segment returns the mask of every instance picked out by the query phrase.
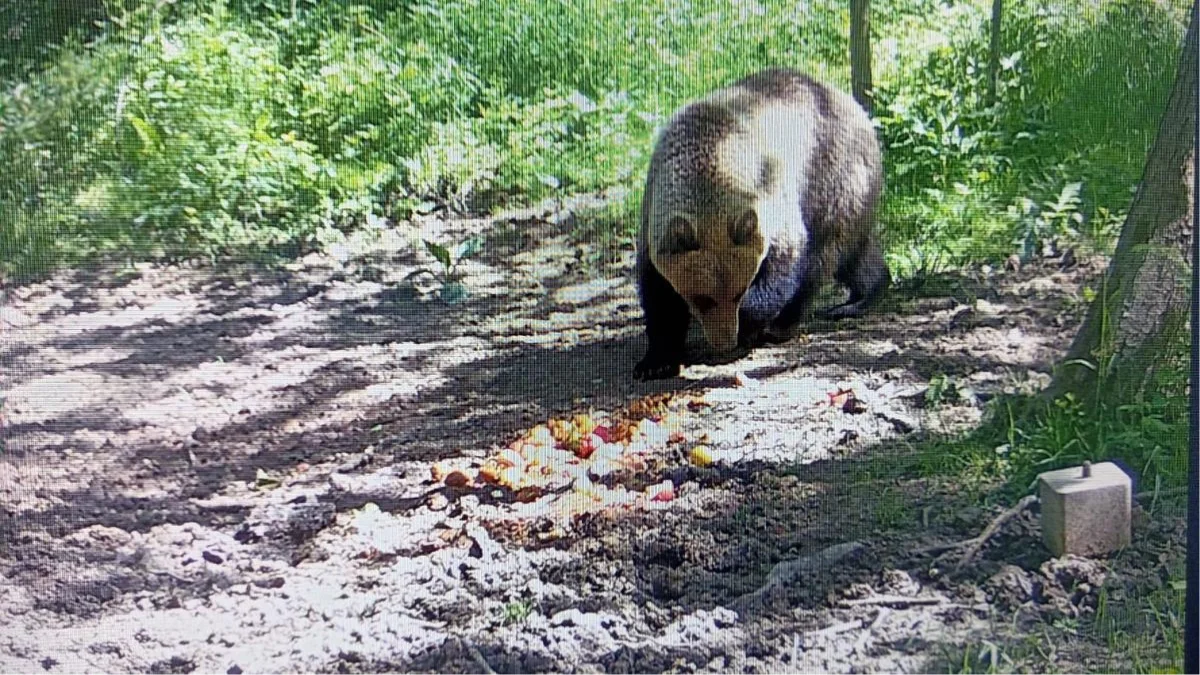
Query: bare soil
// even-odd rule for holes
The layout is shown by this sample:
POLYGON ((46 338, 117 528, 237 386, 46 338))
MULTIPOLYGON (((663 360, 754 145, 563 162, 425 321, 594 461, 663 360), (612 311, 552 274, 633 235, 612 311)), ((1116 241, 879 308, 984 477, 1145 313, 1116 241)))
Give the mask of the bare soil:
MULTIPOLYGON (((371 231, 277 269, 149 264, 65 273, 43 283, 0 289, 0 443, 0 672, 555 672, 858 672, 943 670, 960 650, 1033 620, 1087 614, 1106 579, 1126 573, 1109 561, 1051 560, 1039 545, 1035 513, 1014 521, 967 574, 951 575, 917 549, 976 535, 998 511, 974 504, 951 482, 886 466, 929 434, 966 432, 981 419, 982 403, 998 392, 1039 389, 1082 320, 1081 287, 1103 271, 1103 260, 1083 260, 1064 270, 1056 260, 956 277, 945 291, 897 292, 898 303, 858 322, 812 325, 807 335, 728 364, 690 364, 681 380, 637 384, 630 374, 644 347, 628 250, 596 263, 572 213, 534 210, 491 220, 438 220, 371 231), (566 413, 619 408, 649 393, 686 389, 703 393, 712 405, 688 419, 688 438, 706 436, 717 463, 704 469, 668 455, 639 486, 672 479, 678 497, 664 505, 577 518, 550 537, 546 519, 497 489, 451 489, 430 478, 435 462, 476 463, 535 424, 566 413), (420 235, 444 242, 490 232, 483 254, 463 264, 466 299, 448 305, 425 276, 414 285, 402 279, 417 267, 437 264, 409 240, 420 235), (938 406, 923 405, 930 379, 941 373, 970 386, 966 395, 938 406), (862 404, 854 410, 828 405, 828 395, 851 388, 862 404)), ((1138 532, 1133 578, 1153 577, 1166 552, 1179 549, 1178 523, 1156 522, 1138 532)))

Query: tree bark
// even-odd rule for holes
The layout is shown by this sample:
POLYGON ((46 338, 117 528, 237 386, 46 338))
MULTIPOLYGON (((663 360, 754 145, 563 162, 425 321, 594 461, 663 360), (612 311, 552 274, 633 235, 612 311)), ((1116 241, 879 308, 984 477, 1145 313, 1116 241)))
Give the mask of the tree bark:
POLYGON ((850 49, 852 92, 853 96, 869 115, 872 111, 872 99, 871 95, 872 83, 870 27, 870 0, 850 0, 851 23, 850 28, 850 49))
POLYGON ((993 0, 991 17, 988 74, 988 85, 986 103, 989 107, 996 102, 997 82, 1000 58, 1001 40, 1002 0, 993 0))
POLYGON ((1197 90, 1197 23, 1193 17, 1188 28, 1172 93, 1102 286, 1048 393, 1055 397, 1071 392, 1083 400, 1109 399, 1126 400, 1143 392, 1165 357, 1186 358, 1190 307, 1193 224, 1195 197, 1193 177, 1197 90))

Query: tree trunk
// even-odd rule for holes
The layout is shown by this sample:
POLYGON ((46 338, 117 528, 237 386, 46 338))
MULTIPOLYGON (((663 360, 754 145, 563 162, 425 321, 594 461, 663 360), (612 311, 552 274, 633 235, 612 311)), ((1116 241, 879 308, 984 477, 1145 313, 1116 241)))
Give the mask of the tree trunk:
POLYGON ((850 49, 852 92, 854 97, 869 115, 872 111, 871 91, 872 87, 870 29, 870 13, 869 0, 850 0, 851 23, 850 28, 850 49))
POLYGON ((1099 391, 1106 400, 1127 400, 1145 390, 1164 357, 1184 358, 1190 307, 1193 223, 1195 196, 1193 177, 1197 90, 1197 7, 1193 7, 1174 87, 1102 287, 1048 392, 1052 397, 1071 392, 1083 400, 1096 400, 1099 391))
POLYGON ((986 102, 989 107, 996 102, 997 82, 1000 58, 1001 42, 1002 0, 993 0, 991 17, 988 74, 988 85, 986 102))

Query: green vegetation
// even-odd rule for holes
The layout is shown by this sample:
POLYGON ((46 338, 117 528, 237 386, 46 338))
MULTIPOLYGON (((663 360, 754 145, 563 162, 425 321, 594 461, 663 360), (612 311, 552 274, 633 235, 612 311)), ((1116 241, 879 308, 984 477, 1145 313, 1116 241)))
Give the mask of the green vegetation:
MULTIPOLYGON (((848 88, 849 3, 843 0, 718 2, 714 0, 612 0, 550 4, 533 0, 100 0, 36 3, 0 0, 0 117, 0 280, 25 280, 96 258, 264 258, 293 255, 365 223, 399 219, 442 205, 475 212, 572 193, 623 187, 628 198, 579 218, 578 233, 592 243, 589 262, 599 264, 630 243, 655 126, 679 103, 766 65, 794 66, 848 88)), ((929 280, 966 263, 1035 256, 1052 242, 1110 250, 1172 86, 1188 0, 1006 1, 996 105, 986 104, 989 0, 876 0, 872 5, 876 118, 884 144, 888 186, 882 218, 890 262, 900 280, 929 280)), ((936 441, 919 449, 914 469, 926 475, 953 475, 964 490, 997 498, 1026 493, 1038 472, 1087 460, 1120 458, 1137 474, 1141 490, 1182 486, 1186 472, 1186 369, 1182 364, 1118 405, 1095 409, 1073 399, 996 402, 993 423, 966 439, 936 441)), ((425 242, 441 269, 421 271, 437 278, 447 299, 459 298, 456 263, 482 245, 474 240, 454 246, 425 242)), ((1139 670, 1164 667, 1121 636, 1148 633, 1105 614, 1096 621, 1139 670)), ((1161 598, 1148 601, 1164 641, 1178 638, 1177 606, 1161 598)), ((948 406, 969 393, 941 376, 932 382, 925 403, 948 406)), ((877 516, 887 525, 911 517, 898 493, 884 492, 877 516)), ((966 655, 963 670, 995 670, 1003 659, 994 651, 966 655)), ((505 616, 520 622, 529 608, 514 602, 505 616)))
POLYGON ((998 401, 991 407, 994 419, 969 437, 935 441, 918 451, 915 469, 923 475, 954 475, 965 480, 961 488, 982 493, 991 488, 1002 488, 996 496, 1016 497, 1033 489, 1036 476, 1042 472, 1087 461, 1121 461, 1139 479, 1138 491, 1178 488, 1186 484, 1188 417, 1187 376, 1183 369, 1163 377, 1158 388, 1131 402, 1096 410, 1069 395, 1049 402, 1037 397, 1019 397, 998 401))
POLYGON ((438 262, 442 267, 437 271, 421 267, 406 275, 409 279, 423 275, 433 276, 439 284, 439 296, 452 305, 465 297, 465 290, 461 283, 462 274, 458 269, 458 264, 478 252, 482 245, 482 238, 474 237, 457 244, 452 250, 433 242, 427 240, 423 242, 426 249, 438 262))
MULTIPOLYGON (((402 219, 431 202, 485 211, 506 203, 622 185, 638 193, 656 122, 682 101, 767 64, 795 65, 846 87, 848 10, 843 2, 697 3, 666 0, 554 4, 532 2, 247 0, 197 1, 99 0, 81 3, 44 2, 33 13, 10 1, 0 7, 13 39, 0 49, 0 157, 8 168, 0 178, 0 274, 20 280, 100 254, 127 258, 291 254, 320 242, 322 230, 351 228, 371 217, 402 219)), ((1035 248, 1048 238, 1070 236, 1108 247, 1142 163, 1170 85, 1182 25, 1183 3, 1107 2, 1079 17, 1079 3, 1008 3, 999 105, 987 109, 984 102, 988 3, 890 0, 873 6, 878 119, 887 150, 889 191, 884 215, 891 257, 902 277, 1035 248)), ((635 219, 606 218, 622 241, 635 219)))

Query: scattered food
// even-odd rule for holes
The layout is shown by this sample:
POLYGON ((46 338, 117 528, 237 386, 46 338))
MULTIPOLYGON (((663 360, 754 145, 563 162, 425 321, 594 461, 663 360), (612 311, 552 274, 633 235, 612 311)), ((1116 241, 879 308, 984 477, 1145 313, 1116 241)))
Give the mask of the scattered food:
POLYGON ((668 480, 650 488, 648 492, 651 496, 651 500, 657 502, 665 502, 672 501, 675 497, 675 492, 673 483, 668 480))
POLYGON ((843 412, 850 414, 860 414, 866 412, 867 406, 850 391, 842 407, 843 412))
POLYGON ((710 466, 713 462, 713 458, 710 449, 702 444, 693 448, 689 453, 689 459, 691 463, 697 466, 702 467, 710 466))
MULTIPOLYGON (((597 481, 618 472, 638 473, 647 470, 649 456, 671 445, 686 443, 689 439, 680 428, 680 415, 709 405, 701 396, 657 394, 634 401, 624 410, 610 414, 594 411, 565 418, 555 418, 536 426, 485 460, 477 472, 478 483, 510 489, 520 502, 533 502, 551 493, 569 495, 569 516, 606 508, 629 508, 641 503, 672 501, 675 487, 669 480, 638 493, 618 484, 611 488, 597 481)), ((712 459, 706 448, 698 453, 695 448, 689 456, 697 465, 711 464, 712 459)), ((460 477, 443 468, 442 481, 449 485, 451 479, 462 485, 470 485, 470 477, 460 477)))

